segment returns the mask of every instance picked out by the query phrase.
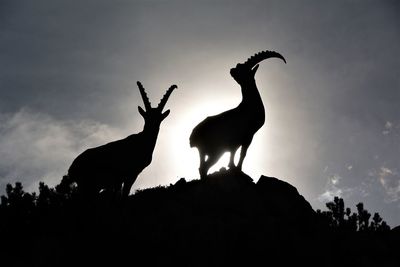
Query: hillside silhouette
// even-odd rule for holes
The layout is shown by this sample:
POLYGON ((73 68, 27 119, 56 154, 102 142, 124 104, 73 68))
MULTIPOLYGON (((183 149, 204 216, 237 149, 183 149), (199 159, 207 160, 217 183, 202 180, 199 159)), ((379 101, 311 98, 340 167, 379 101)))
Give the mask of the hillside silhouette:
POLYGON ((222 170, 210 175, 207 179, 187 181, 183 178, 168 187, 157 187, 138 191, 124 201, 110 202, 107 195, 100 195, 98 201, 90 203, 79 201, 74 185, 69 184, 66 176, 56 188, 50 188, 41 182, 38 194, 24 192, 22 184, 8 185, 0 206, 1 261, 8 264, 1 266, 74 266, 83 264, 93 266, 169 266, 227 266, 232 264, 249 266, 277 264, 281 265, 334 266, 395 266, 399 263, 396 255, 400 237, 399 227, 391 230, 377 213, 372 217, 360 203, 357 207, 357 213, 351 213, 340 197, 328 203, 326 211, 314 211, 309 203, 300 195, 295 187, 276 178, 263 176, 255 183, 252 178, 241 172, 222 170))

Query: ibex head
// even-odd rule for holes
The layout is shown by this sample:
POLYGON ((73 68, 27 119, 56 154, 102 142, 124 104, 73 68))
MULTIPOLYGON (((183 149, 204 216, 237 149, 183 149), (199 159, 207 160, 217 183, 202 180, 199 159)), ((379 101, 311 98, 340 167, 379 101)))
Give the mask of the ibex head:
POLYGON ((171 110, 167 110, 163 113, 163 109, 168 100, 169 97, 173 91, 173 90, 177 88, 177 86, 176 85, 172 85, 166 92, 160 102, 156 108, 152 108, 149 100, 144 88, 140 82, 138 80, 137 84, 139 88, 140 93, 142 97, 145 109, 144 109, 140 106, 138 106, 138 110, 144 119, 146 123, 157 125, 158 123, 158 125, 169 115, 170 111, 171 110))
POLYGON ((282 59, 286 64, 286 61, 284 57, 280 54, 274 51, 270 51, 266 50, 258 53, 249 58, 246 62, 237 64, 237 66, 236 67, 231 69, 230 72, 231 76, 240 84, 245 83, 249 81, 249 79, 254 79, 254 76, 259 66, 258 64, 262 61, 269 58, 274 57, 282 59))

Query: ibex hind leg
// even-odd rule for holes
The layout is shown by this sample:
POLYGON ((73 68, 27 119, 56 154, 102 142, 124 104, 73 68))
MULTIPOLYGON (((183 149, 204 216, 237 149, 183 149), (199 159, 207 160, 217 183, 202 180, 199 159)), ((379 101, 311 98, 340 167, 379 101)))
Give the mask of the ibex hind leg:
POLYGON ((242 146, 240 153, 240 157, 237 167, 237 169, 241 171, 242 169, 243 162, 245 157, 247 153, 247 151, 252 141, 252 137, 251 139, 247 140, 247 142, 245 142, 242 146))
POLYGON ((121 200, 122 192, 122 183, 117 183, 112 186, 104 190, 106 194, 105 196, 107 201, 110 203, 117 203, 121 200))
POLYGON ((234 169, 236 167, 234 163, 234 161, 235 155, 238 149, 239 148, 237 148, 233 149, 230 153, 230 160, 228 166, 230 169, 234 169))
POLYGON ((205 165, 206 158, 206 154, 199 150, 199 154, 200 162, 199 169, 200 177, 201 179, 205 178, 207 171, 205 171, 205 165), (205 172, 205 175, 204 173, 205 172))

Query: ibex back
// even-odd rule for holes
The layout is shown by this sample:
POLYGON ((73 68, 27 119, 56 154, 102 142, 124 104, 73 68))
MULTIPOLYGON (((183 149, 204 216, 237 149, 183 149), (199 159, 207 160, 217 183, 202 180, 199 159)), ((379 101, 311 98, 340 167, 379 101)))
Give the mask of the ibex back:
POLYGON ((197 147, 200 155, 200 165, 199 170, 201 178, 206 177, 209 168, 217 162, 224 152, 230 152, 229 168, 236 168, 241 171, 243 162, 254 135, 262 126, 265 121, 265 111, 261 97, 256 85, 254 76, 259 66, 258 63, 268 58, 274 57, 282 59, 286 63, 285 59, 278 53, 271 51, 263 51, 251 57, 244 64, 239 64, 234 68, 231 69, 230 74, 241 87, 242 95, 242 101, 236 108, 229 110, 217 115, 208 117, 200 123, 194 128, 190 137, 190 143, 191 147, 197 147), (236 167, 234 163, 234 156, 239 147, 241 147, 240 159, 236 167))
POLYGON ((152 108, 149 100, 143 87, 140 82, 137 82, 138 87, 144 103, 145 111, 139 105, 138 110, 145 120, 143 131, 139 133, 130 135, 124 139, 115 141, 104 145, 86 150, 75 159, 69 169, 68 174, 71 180, 77 183, 78 191, 85 196, 92 196, 98 194, 102 189, 116 194, 122 192, 122 197, 125 198, 129 195, 130 190, 137 177, 151 162, 161 122, 169 115, 170 110, 163 112, 163 109, 170 95, 177 86, 173 85, 167 91, 156 108, 152 108))

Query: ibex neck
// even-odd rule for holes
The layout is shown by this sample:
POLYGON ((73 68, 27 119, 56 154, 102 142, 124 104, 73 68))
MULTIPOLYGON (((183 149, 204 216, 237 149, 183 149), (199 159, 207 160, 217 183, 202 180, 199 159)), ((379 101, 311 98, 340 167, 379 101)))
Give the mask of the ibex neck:
POLYGON ((261 97, 257 87, 254 80, 254 82, 246 84, 241 85, 242 97, 242 103, 244 104, 248 104, 256 107, 258 106, 262 106, 263 108, 263 105, 261 97))
POLYGON ((145 124, 142 133, 142 135, 145 140, 146 144, 153 147, 155 146, 159 131, 159 126, 149 125, 145 124))

